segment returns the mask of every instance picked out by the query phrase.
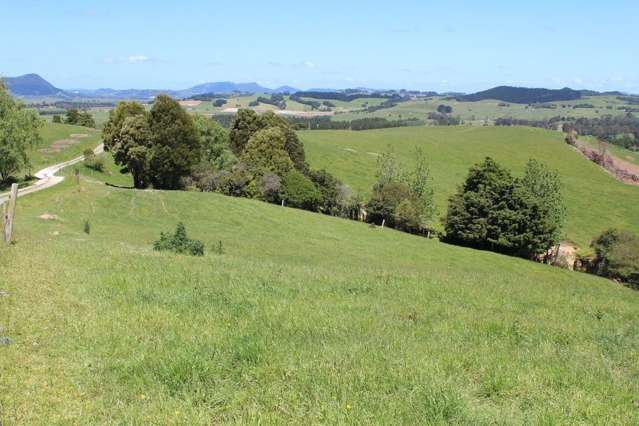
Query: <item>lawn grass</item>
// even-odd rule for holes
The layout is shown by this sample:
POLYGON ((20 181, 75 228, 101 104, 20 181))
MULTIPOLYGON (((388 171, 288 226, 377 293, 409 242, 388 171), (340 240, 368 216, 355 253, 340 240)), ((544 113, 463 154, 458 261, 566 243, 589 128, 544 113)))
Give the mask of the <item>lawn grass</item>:
POLYGON ((324 168, 363 194, 369 194, 375 181, 376 163, 379 154, 391 149, 409 166, 415 147, 421 147, 429 160, 439 213, 445 215, 447 200, 464 180, 470 167, 487 156, 491 156, 518 175, 522 175, 526 162, 531 158, 538 159, 559 172, 563 185, 567 211, 567 222, 565 228, 565 237, 585 249, 593 237, 610 227, 617 227, 639 232, 639 187, 621 183, 565 143, 562 133, 527 127, 485 127, 458 126, 454 127, 410 127, 360 132, 342 131, 309 131, 299 132, 304 144, 309 162, 314 168, 324 168))
POLYGON ((248 200, 203 193, 128 190, 109 187, 100 182, 114 177, 83 173, 80 186, 72 178, 55 187, 19 200, 16 224, 16 245, 0 247, 0 288, 9 295, 0 298, 0 333, 14 341, 0 350, 0 421, 9 424, 177 424, 247 423, 338 424, 633 424, 639 422, 637 407, 639 346, 638 293, 599 278, 485 252, 461 248, 390 230, 370 229, 368 225, 248 200), (150 247, 161 231, 173 231, 177 222, 184 221, 191 236, 203 240, 208 250, 203 259, 155 252, 150 247), (84 220, 91 222, 91 234, 83 233, 84 220), (55 220, 39 219, 43 212, 58 216, 55 220), (223 241, 222 256, 211 250, 223 241))

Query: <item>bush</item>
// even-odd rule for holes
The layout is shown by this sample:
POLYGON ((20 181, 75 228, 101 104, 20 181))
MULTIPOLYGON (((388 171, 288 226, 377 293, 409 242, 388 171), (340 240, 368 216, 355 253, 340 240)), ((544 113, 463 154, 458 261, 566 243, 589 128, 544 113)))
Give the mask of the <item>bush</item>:
POLYGON ((161 233, 160 239, 154 243, 153 248, 157 251, 171 251, 180 254, 187 254, 195 256, 204 256, 204 245, 201 241, 189 239, 187 235, 185 227, 183 223, 178 223, 175 234, 173 235, 169 233, 161 233))
POLYGON ((103 158, 97 157, 93 151, 89 149, 84 151, 84 165, 88 168, 92 169, 99 172, 104 172, 105 168, 105 164, 103 158))
POLYGON ((286 174, 282 182, 281 198, 287 202, 290 206, 310 210, 317 210, 322 200, 322 196, 319 190, 312 181, 297 170, 294 169, 286 174))
POLYGON ((368 215, 368 220, 376 224, 381 225, 384 220, 386 225, 393 227, 395 226, 395 212, 399 205, 405 200, 410 198, 410 190, 406 184, 398 182, 389 182, 384 184, 376 185, 371 198, 367 205, 368 215))
POLYGON ((596 255, 594 263, 594 272, 603 276, 616 279, 632 285, 636 287, 639 286, 639 236, 629 232, 612 229, 606 231, 592 241, 591 246, 595 249, 596 255))

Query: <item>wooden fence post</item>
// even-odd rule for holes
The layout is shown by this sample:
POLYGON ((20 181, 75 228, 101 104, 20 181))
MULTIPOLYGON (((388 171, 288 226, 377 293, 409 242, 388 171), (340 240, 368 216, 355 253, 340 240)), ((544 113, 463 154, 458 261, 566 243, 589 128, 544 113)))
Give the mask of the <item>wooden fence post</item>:
POLYGON ((14 219, 18 193, 18 186, 15 182, 11 187, 11 190, 8 201, 5 203, 4 210, 4 237, 6 243, 11 243, 12 239, 13 223, 14 219))

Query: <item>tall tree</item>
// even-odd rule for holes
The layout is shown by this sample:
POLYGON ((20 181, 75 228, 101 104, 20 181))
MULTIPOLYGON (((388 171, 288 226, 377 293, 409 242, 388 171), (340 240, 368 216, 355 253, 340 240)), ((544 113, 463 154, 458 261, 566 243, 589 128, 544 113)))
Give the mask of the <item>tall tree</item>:
POLYGON ((236 156, 240 156, 242 153, 251 136, 262 128, 259 117, 255 111, 248 109, 240 109, 235 118, 229 136, 231 149, 236 156))
POLYGON ((12 98, 3 82, 0 80, 0 181, 4 181, 22 168, 29 166, 28 150, 37 145, 40 140, 39 129, 43 125, 36 112, 32 110, 25 109, 23 105, 12 98))
POLYGON ((227 169, 236 162, 236 157, 230 149, 228 132, 218 123, 214 120, 202 115, 195 115, 192 119, 200 137, 201 147, 202 151, 201 160, 218 170, 227 169))
POLYGON ((260 176, 269 172, 277 175, 283 177, 293 168, 293 164, 285 149, 286 138, 284 132, 279 128, 275 127, 265 129, 258 132, 253 135, 246 146, 242 155, 241 159, 249 165, 254 174, 260 176))
POLYGON ((121 173, 132 173, 135 188, 146 188, 150 182, 149 178, 148 161, 151 138, 150 129, 148 123, 148 114, 142 105, 136 102, 119 102, 116 108, 110 112, 109 118, 102 131, 104 145, 106 150, 112 152, 116 164, 122 166, 121 173))
POLYGON ((151 146, 149 154, 149 178, 154 187, 165 189, 176 189, 180 187, 182 178, 190 174, 193 166, 199 162, 201 154, 200 139, 196 128, 190 115, 180 106, 178 102, 165 95, 161 95, 156 98, 149 115, 149 126, 151 134, 151 146))

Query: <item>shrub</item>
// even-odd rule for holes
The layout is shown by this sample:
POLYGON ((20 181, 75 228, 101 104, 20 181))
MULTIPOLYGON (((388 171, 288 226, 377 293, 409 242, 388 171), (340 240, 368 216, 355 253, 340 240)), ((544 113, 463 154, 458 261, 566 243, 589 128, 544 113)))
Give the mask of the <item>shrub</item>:
POLYGON ((88 149, 84 151, 84 165, 88 168, 92 169, 99 172, 104 172, 105 168, 105 164, 103 158, 96 156, 92 150, 88 149))
POLYGON ((395 212, 398 206, 405 200, 410 198, 410 190, 406 184, 398 182, 389 182, 384 184, 378 185, 374 188, 372 196, 367 206, 368 212, 368 219, 372 222, 379 225, 385 220, 387 226, 395 226, 395 212))
POLYGON ((322 200, 322 195, 314 183, 300 172, 294 169, 286 174, 282 182, 281 198, 287 202, 290 206, 310 210, 317 210, 322 200))
POLYGON ((613 229, 609 229, 594 239, 590 246, 595 249, 596 255, 594 263, 595 268, 594 272, 600 275, 616 279, 635 286, 639 286, 639 236, 627 231, 621 231, 613 229))
POLYGON ((204 245, 201 241, 189 239, 187 235, 185 227, 183 223, 178 223, 175 234, 165 233, 161 233, 160 239, 154 243, 153 248, 157 251, 171 251, 180 254, 187 254, 195 256, 204 256, 204 245))

